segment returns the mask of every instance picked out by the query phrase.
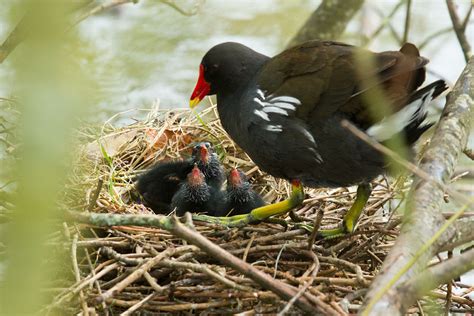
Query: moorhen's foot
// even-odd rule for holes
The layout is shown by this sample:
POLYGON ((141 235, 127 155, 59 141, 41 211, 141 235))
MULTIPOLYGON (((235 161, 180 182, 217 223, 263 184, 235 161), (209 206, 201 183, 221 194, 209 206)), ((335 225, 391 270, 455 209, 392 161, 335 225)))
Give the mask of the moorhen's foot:
POLYGON ((283 201, 253 209, 250 213, 246 214, 236 215, 228 217, 217 217, 202 215, 193 215, 193 219, 214 223, 230 227, 241 227, 250 224, 256 224, 271 217, 287 213, 288 211, 302 203, 304 199, 304 195, 303 188, 300 181, 294 180, 292 182, 292 191, 289 198, 283 201))
POLYGON ((288 230, 288 222, 281 218, 275 218, 271 217, 261 221, 263 222, 273 224, 278 224, 284 227, 285 231, 288 230))
POLYGON ((252 210, 250 214, 254 220, 259 221, 274 216, 281 215, 286 213, 295 207, 301 205, 304 199, 304 193, 302 183, 298 180, 291 180, 292 190, 289 198, 280 202, 268 205, 263 206, 252 210))
POLYGON ((354 230, 360 216, 370 196, 372 189, 370 183, 363 183, 358 186, 356 195, 356 199, 352 206, 344 217, 342 224, 343 230, 344 228, 344 233, 352 233, 354 230))
POLYGON ((242 227, 247 225, 251 223, 252 221, 250 214, 246 214, 236 215, 228 217, 218 217, 206 215, 193 214, 192 217, 194 221, 202 221, 216 224, 228 227, 242 227))
POLYGON ((304 217, 300 216, 297 214, 296 214, 294 210, 291 210, 289 213, 289 215, 293 222, 298 223, 307 221, 304 217))
POLYGON ((353 232, 360 216, 367 202, 371 192, 371 185, 367 183, 363 183, 358 186, 357 190, 356 199, 355 201, 345 216, 340 225, 335 228, 325 229, 319 229, 318 236, 323 239, 330 239, 344 236, 353 232))

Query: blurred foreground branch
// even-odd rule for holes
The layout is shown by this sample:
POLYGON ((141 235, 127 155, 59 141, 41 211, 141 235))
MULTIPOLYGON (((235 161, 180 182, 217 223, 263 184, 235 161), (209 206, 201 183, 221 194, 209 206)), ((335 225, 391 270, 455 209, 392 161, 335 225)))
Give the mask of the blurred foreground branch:
MULTIPOLYGON (((33 11, 25 14, 21 20, 17 24, 13 30, 8 36, 6 40, 0 45, 0 64, 7 58, 16 47, 28 37, 30 32, 34 31, 35 27, 30 24, 35 18, 33 11)), ((66 32, 81 22, 90 17, 104 12, 121 5, 129 3, 137 4, 140 0, 112 0, 106 3, 102 3, 85 12, 84 12, 74 19, 66 29, 66 32)), ((180 13, 187 16, 191 16, 196 14, 201 6, 204 0, 197 0, 192 8, 188 10, 182 9, 174 0, 160 0, 160 2, 174 9, 180 13)), ((78 13, 88 6, 93 0, 76 0, 69 4, 68 11, 71 13, 78 13)))
MULTIPOLYGON (((30 11, 25 13, 25 14, 17 24, 13 30, 8 36, 6 40, 0 45, 0 64, 5 60, 16 47, 28 37, 30 32, 36 28, 33 24, 36 18, 34 11, 30 11)), ((71 1, 68 5, 68 12, 74 12, 88 5, 93 0, 77 0, 71 1)))
POLYGON ((84 20, 91 16, 96 15, 100 13, 118 6, 123 4, 130 3, 136 4, 140 0, 112 0, 112 1, 102 4, 96 6, 89 11, 79 16, 79 18, 72 24, 70 28, 75 26, 84 20))
MULTIPOLYGON (((407 205, 407 209, 403 226, 396 243, 386 258, 383 265, 381 272, 373 282, 366 297, 364 315, 378 315, 382 314, 397 315, 403 315, 406 307, 403 303, 402 287, 397 286, 415 277, 426 268, 429 261, 438 251, 436 244, 428 244, 446 222, 440 211, 445 191, 432 181, 427 181, 419 177, 415 177, 407 205), (426 249, 422 253, 420 249, 426 249)), ((465 147, 471 126, 472 114, 474 110, 474 102, 471 96, 474 95, 474 58, 471 58, 448 98, 447 103, 432 139, 420 164, 420 169, 429 174, 438 181, 446 184, 452 176, 458 157, 465 147)), ((443 235, 450 241, 456 239, 456 231, 447 229, 454 235, 450 236, 443 235)), ((417 292, 418 297, 424 293, 417 292)), ((470 206, 466 204, 465 209, 470 206)))
POLYGON ((19 22, 14 29, 0 47, 0 65, 9 55, 17 46, 20 43, 27 37, 28 29, 27 23, 28 17, 26 14, 19 22))
POLYGON ((354 0, 350 1, 344 0, 323 0, 319 7, 313 13, 308 19, 299 31, 290 41, 286 47, 291 47, 302 42, 315 39, 326 40, 336 40, 343 32, 347 25, 358 10, 362 7, 364 0, 354 0))

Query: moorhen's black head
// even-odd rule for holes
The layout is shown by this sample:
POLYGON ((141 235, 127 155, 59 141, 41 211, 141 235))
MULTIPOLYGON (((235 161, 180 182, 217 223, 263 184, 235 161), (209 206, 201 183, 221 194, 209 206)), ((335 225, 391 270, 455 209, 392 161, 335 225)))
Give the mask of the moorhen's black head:
POLYGON ((199 70, 199 77, 194 90, 191 96, 190 105, 192 107, 196 106, 206 95, 212 95, 219 93, 231 92, 248 81, 268 58, 268 57, 257 52, 241 44, 233 42, 227 42, 216 45, 206 53, 201 62, 199 70))

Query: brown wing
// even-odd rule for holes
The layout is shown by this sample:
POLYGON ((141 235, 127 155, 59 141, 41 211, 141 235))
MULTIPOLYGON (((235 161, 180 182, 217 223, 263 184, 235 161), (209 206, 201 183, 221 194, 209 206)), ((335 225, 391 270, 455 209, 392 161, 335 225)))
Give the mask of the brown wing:
POLYGON ((381 87, 392 104, 393 111, 397 111, 405 105, 408 94, 417 88, 424 80, 424 66, 428 61, 419 56, 418 50, 413 44, 405 44, 399 52, 393 51, 375 53, 368 51, 363 51, 373 58, 375 67, 361 71, 356 70, 355 52, 358 48, 343 43, 323 41, 310 41, 285 51, 271 59, 260 72, 257 83, 267 95, 280 96, 290 96, 298 99, 301 103, 296 110, 295 115, 304 120, 312 122, 325 119, 329 115, 338 111, 346 114, 356 123, 362 127, 369 126, 375 122, 371 117, 367 108, 362 101, 361 95, 371 89, 381 87), (375 86, 369 86, 362 84, 369 78, 375 79, 375 86))

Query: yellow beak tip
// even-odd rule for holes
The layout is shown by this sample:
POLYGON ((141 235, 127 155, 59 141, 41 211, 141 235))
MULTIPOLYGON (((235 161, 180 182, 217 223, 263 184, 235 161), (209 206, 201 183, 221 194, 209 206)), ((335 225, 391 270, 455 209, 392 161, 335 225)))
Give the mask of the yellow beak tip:
POLYGON ((195 99, 191 99, 189 104, 190 108, 193 108, 197 106, 197 105, 201 100, 198 98, 193 98, 195 99))

